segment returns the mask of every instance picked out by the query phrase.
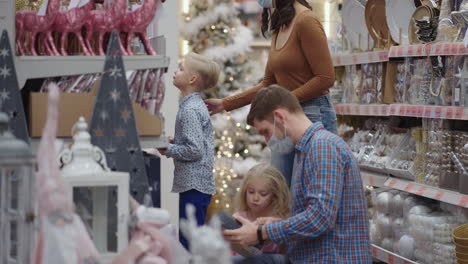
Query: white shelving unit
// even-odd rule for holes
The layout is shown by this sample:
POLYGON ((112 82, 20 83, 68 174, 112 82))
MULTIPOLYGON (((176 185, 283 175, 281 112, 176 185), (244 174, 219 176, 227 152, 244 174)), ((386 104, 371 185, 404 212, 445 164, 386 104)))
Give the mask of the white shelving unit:
POLYGON ((375 245, 372 245, 372 255, 379 260, 385 262, 389 264, 416 264, 418 263, 408 259, 407 259, 392 252, 375 245))
POLYGON ((462 120, 468 120, 468 108, 447 106, 427 106, 419 105, 397 104, 370 104, 366 105, 358 104, 339 104, 335 106, 336 113, 342 115, 371 116, 404 116, 408 117, 431 118, 462 120))
MULTIPOLYGON (((102 71, 104 66, 105 56, 17 56, 15 59, 15 64, 18 78, 19 86, 23 87, 27 79, 42 78, 61 76, 75 75, 91 73, 97 73, 102 71)), ((167 68, 169 65, 169 58, 163 55, 149 56, 144 55, 140 56, 123 56, 125 70, 136 70, 162 68, 167 68)), ((161 36, 158 40, 162 43, 165 42, 165 38, 161 36)))
MULTIPOLYGON (((468 120, 468 107, 436 106, 411 105, 407 104, 371 104, 367 105, 357 104, 336 104, 335 108, 337 115, 354 116, 395 116, 459 120, 468 120)), ((391 59, 410 57, 440 56, 461 55, 468 55, 468 50, 464 43, 438 43, 430 45, 416 45, 398 46, 392 47, 388 50, 339 55, 333 56, 334 67, 381 62, 387 62, 391 59)), ((370 171, 363 166, 361 169, 361 176, 363 184, 378 187, 386 187, 428 198, 448 203, 464 208, 468 208, 468 195, 457 192, 394 177, 387 172, 370 171)), ((391 264, 403 264, 418 263, 402 257, 392 252, 372 244, 372 253, 373 257, 381 261, 391 264)))

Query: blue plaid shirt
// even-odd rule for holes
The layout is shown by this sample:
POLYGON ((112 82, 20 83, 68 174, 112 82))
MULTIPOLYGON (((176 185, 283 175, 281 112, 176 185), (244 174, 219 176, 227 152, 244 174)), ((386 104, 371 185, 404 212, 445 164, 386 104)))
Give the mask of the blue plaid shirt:
POLYGON ((371 246, 369 240, 369 227, 366 202, 358 166, 348 145, 339 137, 330 132, 326 131, 321 123, 317 122, 309 128, 296 146, 296 157, 295 172, 293 176, 292 203, 292 217, 266 226, 269 237, 273 242, 286 244, 288 256, 293 263, 322 263, 326 264, 363 263, 371 263, 371 246))
POLYGON ((214 135, 209 113, 200 93, 191 93, 183 98, 179 106, 179 110, 176 117, 174 141, 174 144, 169 144, 166 154, 166 156, 174 159, 174 178, 172 192, 183 192, 194 189, 203 193, 211 195, 215 193, 215 182, 213 173, 214 155, 214 135))

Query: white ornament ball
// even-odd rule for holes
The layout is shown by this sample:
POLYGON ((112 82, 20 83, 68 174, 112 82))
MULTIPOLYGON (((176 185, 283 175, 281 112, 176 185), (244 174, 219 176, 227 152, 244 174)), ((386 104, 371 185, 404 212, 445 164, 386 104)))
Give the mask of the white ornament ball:
POLYGON ((413 256, 414 248, 414 240, 411 236, 407 235, 403 235, 405 236, 402 236, 398 243, 398 250, 400 255, 404 257, 409 259, 413 259, 414 255, 413 256))

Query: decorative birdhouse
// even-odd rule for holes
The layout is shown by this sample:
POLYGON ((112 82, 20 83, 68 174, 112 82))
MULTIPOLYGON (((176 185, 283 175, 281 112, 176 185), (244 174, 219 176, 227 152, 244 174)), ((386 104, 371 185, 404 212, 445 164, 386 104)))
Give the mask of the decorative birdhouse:
POLYGON ((31 254, 34 248, 34 226, 36 210, 35 183, 34 173, 35 167, 35 158, 28 145, 23 141, 16 139, 8 129, 9 120, 6 114, 0 112, 0 264, 22 264, 31 262, 31 254))
POLYGON ((104 152, 99 148, 91 144, 91 137, 88 131, 88 126, 83 117, 82 116, 72 129, 73 143, 70 147, 61 152, 59 156, 61 167, 61 173, 64 178, 66 185, 70 189, 69 193, 73 195, 73 200, 77 212, 80 216, 93 239, 96 247, 102 256, 111 258, 116 253, 122 250, 127 246, 128 238, 128 234, 127 221, 129 217, 129 174, 122 172, 113 172, 108 168, 104 152))

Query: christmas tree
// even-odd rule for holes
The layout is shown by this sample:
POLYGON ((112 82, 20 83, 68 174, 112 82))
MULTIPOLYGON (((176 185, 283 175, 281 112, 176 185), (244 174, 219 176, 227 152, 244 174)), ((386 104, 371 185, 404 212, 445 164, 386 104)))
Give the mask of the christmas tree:
MULTIPOLYGON (((250 48, 250 43, 253 39, 251 30, 242 25, 237 13, 235 3, 229 0, 193 0, 191 5, 189 13, 184 15, 185 23, 182 28, 183 34, 193 52, 204 55, 218 62, 222 69, 219 82, 216 88, 205 92, 205 98, 221 98, 235 94, 253 86, 260 76, 255 79, 250 74, 252 67, 248 61, 246 53, 250 48)), ((231 212, 235 206, 234 202, 243 174, 262 159, 268 159, 268 155, 263 138, 257 135, 245 122, 249 108, 245 107, 228 113, 218 114, 212 117, 213 125, 215 132, 215 139, 216 151, 214 171, 216 180, 217 192, 213 198, 209 214, 222 210, 231 212)))

